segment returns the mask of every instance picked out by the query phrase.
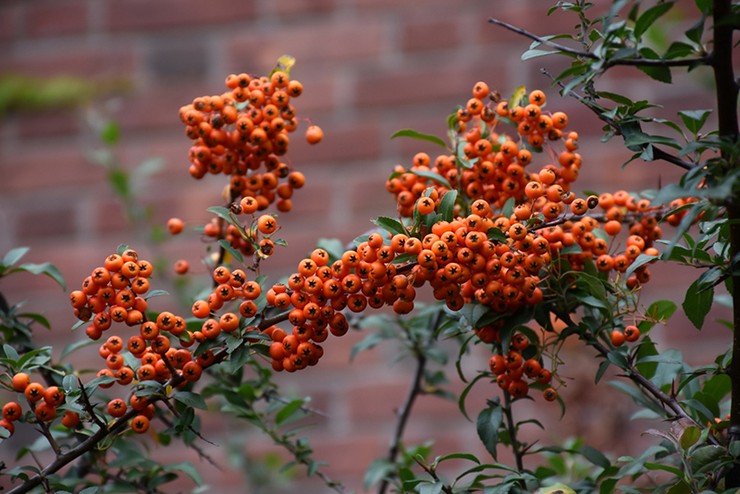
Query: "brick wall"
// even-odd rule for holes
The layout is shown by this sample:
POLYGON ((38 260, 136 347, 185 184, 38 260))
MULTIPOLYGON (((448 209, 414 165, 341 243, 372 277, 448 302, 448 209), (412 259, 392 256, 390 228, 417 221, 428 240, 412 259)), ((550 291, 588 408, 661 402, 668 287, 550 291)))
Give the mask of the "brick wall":
MULTIPOLYGON (((231 72, 267 73, 279 55, 288 53, 299 59, 293 74, 304 83, 305 93, 298 101, 299 113, 324 127, 326 138, 318 148, 292 139, 290 162, 308 176, 308 185, 294 196, 295 212, 280 219, 290 248, 279 252, 269 264, 270 274, 286 275, 319 237, 337 237, 346 242, 369 227, 369 218, 393 212, 393 202, 382 185, 395 163, 408 163, 417 150, 434 151, 420 142, 388 139, 397 129, 410 128, 443 135, 446 115, 468 98, 471 86, 480 79, 507 95, 519 84, 546 89, 549 83, 538 71, 544 66, 555 72, 563 61, 544 59, 521 62, 519 56, 529 42, 485 22, 492 15, 544 34, 568 29, 575 21, 561 13, 545 19, 545 3, 534 0, 512 2, 419 0, 248 0, 234 1, 162 0, 5 0, 0 6, 0 71, 42 77, 65 75, 79 76, 101 87, 123 86, 127 89, 73 110, 18 111, 0 116, 0 254, 17 245, 30 246, 29 262, 54 261, 72 287, 121 242, 135 246, 148 258, 187 257, 199 272, 197 260, 203 246, 191 237, 152 247, 144 230, 129 225, 105 182, 105 170, 88 162, 88 152, 100 146, 85 123, 93 111, 108 114, 122 125, 122 139, 114 154, 129 172, 149 157, 163 158, 162 169, 135 187, 139 202, 154 208, 153 221, 160 224, 174 214, 195 225, 207 219, 205 208, 218 203, 223 183, 211 176, 197 183, 187 175, 187 143, 176 110, 198 95, 222 92, 224 76, 231 72)), ((402 402, 411 372, 410 365, 393 361, 397 351, 387 345, 361 355, 348 367, 349 350, 363 335, 353 333, 327 344, 327 355, 318 367, 303 373, 279 377, 288 390, 314 395, 313 405, 324 413, 308 432, 327 473, 355 489, 361 489, 362 472, 373 459, 384 454, 392 431, 394 411, 402 402)), ((575 348, 563 371, 573 379, 563 391, 570 409, 561 423, 557 411, 539 401, 521 406, 545 421, 547 436, 584 434, 590 442, 620 454, 630 453, 644 441, 635 433, 626 438, 623 429, 645 430, 645 423, 627 423, 632 407, 605 385, 591 386, 594 359, 575 348)), ((571 127, 581 133, 584 162, 581 189, 654 187, 678 177, 677 170, 664 163, 633 163, 623 171, 620 166, 630 155, 616 139, 605 145, 599 141, 601 124, 588 111, 548 90, 550 104, 571 114, 571 127)), ((223 467, 223 472, 197 460, 206 481, 223 492, 244 492, 244 476, 225 458, 230 447, 258 456, 275 451, 261 436, 213 416, 205 416, 206 437, 216 444, 203 446, 223 467)), ((460 417, 455 404, 421 397, 418 416, 409 429, 407 443, 435 442, 434 455, 469 449, 480 452, 473 425, 460 417)), ((67 329, 74 323, 65 293, 48 280, 22 275, 0 287, 12 302, 28 299, 27 309, 45 310, 54 323, 53 332, 38 331, 38 341, 60 345, 80 337, 67 329)), ((692 109, 712 107, 704 74, 678 77, 674 86, 647 84, 636 71, 623 70, 605 82, 605 87, 664 103, 669 118, 688 100, 692 109)), ((698 355, 695 349, 695 334, 680 317, 660 334, 663 342, 682 344, 693 361, 729 341, 728 335, 710 324, 698 355)), ((645 302, 661 297, 679 297, 695 273, 660 267, 645 294, 645 302)), ((481 383, 469 403, 477 411, 496 390, 481 383)), ((169 459, 194 458, 189 451, 154 449, 169 459)), ((325 492, 318 482, 298 476, 309 492, 325 492)), ((475 351, 471 370, 487 361, 486 352, 475 351)), ((10 442, 0 447, 0 456, 13 464, 10 442)))

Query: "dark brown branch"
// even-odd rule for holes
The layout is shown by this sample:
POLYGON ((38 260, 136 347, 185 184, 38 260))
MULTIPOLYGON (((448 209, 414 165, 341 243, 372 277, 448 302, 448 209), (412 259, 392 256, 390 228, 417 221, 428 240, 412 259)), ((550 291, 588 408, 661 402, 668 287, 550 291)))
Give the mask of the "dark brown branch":
POLYGON ((577 50, 551 41, 545 38, 541 37, 521 28, 494 18, 489 18, 487 22, 503 27, 508 30, 545 45, 555 49, 557 51, 577 56, 594 60, 600 59, 594 54, 590 52, 577 50))
MULTIPOLYGON (((521 445, 517 437, 517 430, 511 407, 512 403, 511 396, 508 391, 504 390, 504 403, 503 412, 508 432, 511 445, 511 449, 515 459, 517 470, 520 472, 524 470, 523 459, 524 452, 520 449, 521 445)), ((523 484, 522 487, 526 487, 523 484)))

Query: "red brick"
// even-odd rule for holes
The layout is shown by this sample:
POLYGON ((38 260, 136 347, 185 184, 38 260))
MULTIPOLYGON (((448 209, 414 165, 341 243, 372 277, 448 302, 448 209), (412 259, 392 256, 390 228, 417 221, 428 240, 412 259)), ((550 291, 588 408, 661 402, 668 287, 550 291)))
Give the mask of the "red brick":
POLYGON ((16 215, 16 237, 18 242, 23 244, 33 237, 43 237, 48 238, 54 236, 64 236, 75 231, 75 218, 74 203, 67 203, 63 204, 58 204, 48 208, 40 209, 35 208, 25 210, 16 215))
POLYGON ((134 58, 130 47, 105 46, 91 46, 74 43, 64 46, 61 50, 53 47, 45 47, 36 49, 18 50, 11 52, 5 61, 5 69, 27 75, 48 78, 53 76, 66 75, 78 76, 104 83, 107 81, 111 83, 133 72, 134 58))
POLYGON ((216 0, 205 3, 197 0, 164 0, 153 3, 145 0, 119 0, 108 5, 106 24, 112 31, 131 30, 158 30, 170 28, 192 26, 198 29, 208 25, 217 24, 226 24, 253 18, 255 14, 256 9, 254 0, 246 0, 238 2, 233 2, 226 0, 216 0))
POLYGON ((78 111, 71 109, 59 108, 57 109, 41 109, 30 111, 18 111, 13 120, 17 130, 17 134, 18 138, 23 139, 53 138, 78 133, 82 128, 81 118, 78 111))
POLYGON ((360 24, 346 23, 339 20, 328 19, 308 24, 291 25, 289 29, 262 32, 258 31, 248 32, 235 36, 231 44, 231 57, 236 60, 251 60, 259 67, 273 67, 278 57, 286 53, 296 58, 297 62, 307 66, 341 62, 345 60, 355 63, 363 59, 377 56, 381 52, 386 31, 382 23, 374 19, 366 19, 360 24))
POLYGON ((275 0, 268 3, 268 9, 270 9, 282 18, 293 16, 305 16, 326 15, 330 13, 336 6, 337 0, 275 0))
POLYGON ((461 94, 467 95, 470 89, 466 87, 466 78, 460 71, 460 66, 441 64, 439 67, 410 68, 404 71, 388 70, 376 70, 362 74, 356 84, 354 93, 358 106, 362 107, 373 106, 382 106, 405 105, 422 101, 432 101, 440 99, 457 97, 461 94))
POLYGON ((103 177, 102 168, 98 167, 87 162, 84 155, 75 142, 52 142, 25 146, 22 151, 6 147, 4 152, 0 157, 0 163, 7 172, 0 184, 0 194, 17 193, 33 189, 38 190, 68 186, 100 183, 103 177), (12 173, 8 170, 12 166, 12 173))
POLYGON ((2 6, 0 6, 0 40, 5 41, 15 39, 22 30, 22 20, 25 9, 24 2, 4 2, 2 6))
POLYGON ((381 134, 381 130, 376 121, 369 118, 356 122, 320 123, 326 137, 317 145, 308 145, 302 137, 305 128, 301 126, 291 139, 289 155, 299 157, 302 163, 334 163, 345 167, 348 161, 364 159, 375 159, 379 157, 380 144, 385 137, 381 134))
POLYGON ((462 43, 459 22, 455 15, 455 11, 448 11, 448 16, 440 15, 435 11, 436 16, 428 18, 409 18, 404 21, 401 37, 401 45, 403 50, 408 51, 427 51, 431 50, 452 48, 462 43))
POLYGON ((84 0, 68 0, 61 2, 50 0, 45 1, 29 3, 26 18, 26 30, 29 35, 35 37, 65 35, 85 32, 88 27, 88 3, 84 0))

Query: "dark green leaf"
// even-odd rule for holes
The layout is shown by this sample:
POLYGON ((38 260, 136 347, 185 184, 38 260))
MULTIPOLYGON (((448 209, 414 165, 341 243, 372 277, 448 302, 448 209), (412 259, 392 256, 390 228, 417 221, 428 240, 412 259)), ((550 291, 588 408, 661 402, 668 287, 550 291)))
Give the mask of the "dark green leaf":
POLYGON ((407 137, 426 141, 434 143, 444 148, 447 148, 447 144, 440 138, 436 136, 428 134, 421 133, 417 131, 410 129, 403 129, 394 133, 391 137, 392 140, 398 137, 407 137))
POLYGON ((646 32, 648 28, 673 7, 673 2, 662 2, 648 9, 636 20, 634 28, 634 35, 638 40, 646 32))
POLYGON ((227 252, 237 261, 240 263, 244 263, 244 259, 242 253, 233 248, 233 247, 229 241, 225 239, 219 240, 219 245, 227 252))
POLYGON ((178 391, 172 396, 175 400, 187 406, 204 410, 208 409, 205 401, 201 395, 196 393, 185 391, 178 391))
POLYGON ((444 194, 440 202, 439 209, 439 213, 444 221, 451 222, 454 218, 454 209, 455 203, 457 196, 457 190, 453 189, 444 194))
POLYGON ((686 293, 682 306, 687 317, 697 329, 701 329, 705 318, 712 306, 714 295, 714 289, 712 286, 700 285, 696 279, 689 287, 686 293))
POLYGON ((35 313, 21 313, 16 316, 19 318, 26 318, 38 323, 48 329, 52 329, 50 323, 46 317, 41 314, 35 313))
POLYGON ((492 456, 495 460, 497 457, 497 449, 499 430, 502 422, 503 412, 499 405, 492 403, 489 406, 481 411, 477 419, 476 426, 479 437, 486 449, 492 456))
POLYGON ((698 134, 712 111, 713 110, 710 109, 706 110, 679 111, 678 114, 687 129, 694 135, 698 134))
POLYGON ((629 277, 638 268, 660 257, 657 255, 650 255, 642 253, 632 262, 623 275, 625 279, 629 277))
POLYGON ((386 231, 393 234, 405 234, 407 233, 404 227, 399 221, 392 218, 382 216, 372 220, 372 222, 386 231))

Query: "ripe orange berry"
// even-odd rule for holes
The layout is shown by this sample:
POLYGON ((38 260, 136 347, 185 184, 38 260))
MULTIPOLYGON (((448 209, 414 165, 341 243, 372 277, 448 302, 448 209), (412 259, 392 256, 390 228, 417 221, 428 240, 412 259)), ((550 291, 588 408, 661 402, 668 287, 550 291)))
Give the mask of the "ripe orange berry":
POLYGON ((14 434, 15 427, 12 422, 9 421, 5 419, 1 419, 0 422, 0 427, 4 428, 9 431, 10 435, 14 434))
POLYGON ((43 385, 37 382, 32 383, 28 384, 24 391, 24 395, 30 402, 34 403, 42 399, 44 394, 44 389, 43 385))
POLYGON ((638 327, 634 325, 627 325, 624 330, 624 334, 626 341, 630 342, 634 342, 638 340, 640 336, 640 331, 638 327))
POLYGON ((611 338, 612 344, 616 347, 618 347, 625 343, 626 338, 625 335, 622 331, 614 329, 611 333, 611 338))
POLYGON ((19 372, 12 377, 11 382, 13 389, 18 392, 24 392, 26 388, 30 383, 30 377, 27 373, 19 372))
POLYGON ((149 428, 150 424, 150 420, 146 416, 142 414, 143 415, 138 415, 131 420, 131 428, 134 432, 139 433, 145 433, 149 428))
POLYGON ((546 401, 553 401, 557 399, 558 395, 557 391, 553 388, 551 387, 547 387, 543 392, 543 396, 546 401))
POLYGON ((308 143, 312 145, 318 144, 323 138, 323 131, 318 125, 312 125, 307 128, 305 136, 308 143))
POLYGON ((54 419, 56 415, 56 407, 44 401, 37 404, 34 411, 36 416, 38 420, 46 422, 50 421, 54 419))
POLYGON ((182 275, 186 274, 189 270, 189 262, 183 259, 180 259, 175 262, 174 266, 174 270, 176 274, 182 275))
POLYGON ((62 417, 61 422, 63 426, 71 429, 76 427, 80 424, 80 419, 79 414, 70 410, 64 412, 62 417))
POLYGON ((123 416, 126 412, 127 406, 124 400, 120 398, 116 398, 109 401, 107 405, 107 410, 109 414, 113 417, 117 418, 123 416))
POLYGON ((259 231, 263 234, 268 235, 275 232, 278 226, 276 219, 271 215, 266 214, 259 217, 257 223, 257 227, 259 231))
POLYGON ((168 220, 166 225, 168 230, 171 235, 176 235, 182 232, 184 228, 184 223, 181 219, 173 217, 168 220))
POLYGON ((3 418, 11 422, 17 420, 21 416, 22 412, 21 406, 16 402, 11 401, 5 404, 2 409, 2 414, 3 418))

